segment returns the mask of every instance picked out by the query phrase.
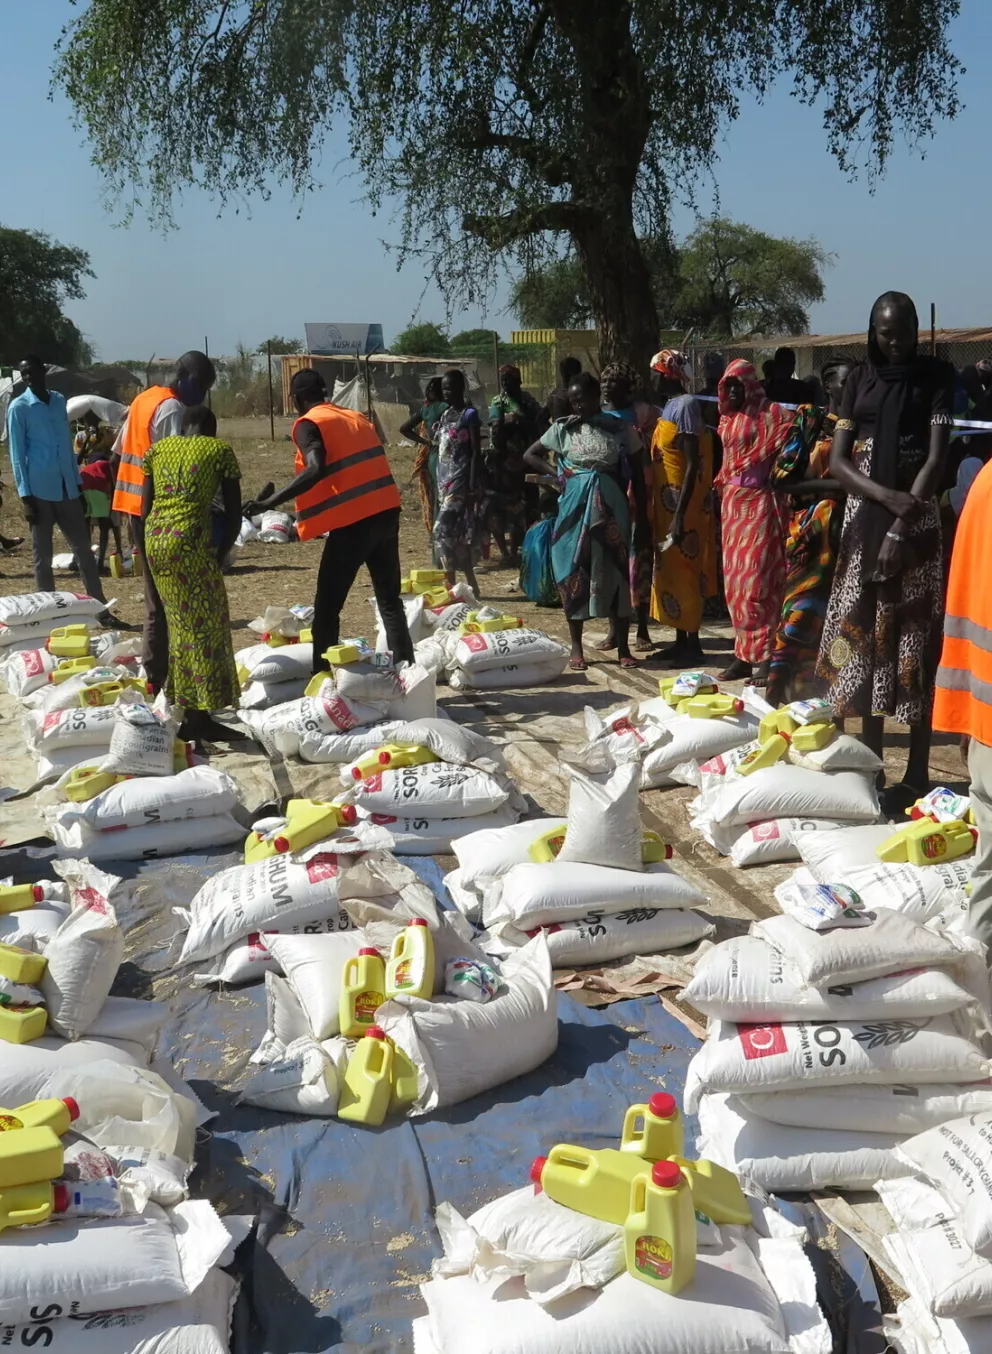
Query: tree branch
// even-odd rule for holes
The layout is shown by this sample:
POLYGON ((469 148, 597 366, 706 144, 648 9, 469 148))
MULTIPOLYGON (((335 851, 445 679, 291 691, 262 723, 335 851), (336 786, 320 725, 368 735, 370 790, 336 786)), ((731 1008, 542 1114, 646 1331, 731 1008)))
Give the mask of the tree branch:
POLYGON ((536 232, 575 232, 595 218, 591 210, 573 202, 556 202, 527 207, 502 215, 469 214, 463 218, 462 227, 468 233, 481 239, 492 248, 499 249, 536 232))

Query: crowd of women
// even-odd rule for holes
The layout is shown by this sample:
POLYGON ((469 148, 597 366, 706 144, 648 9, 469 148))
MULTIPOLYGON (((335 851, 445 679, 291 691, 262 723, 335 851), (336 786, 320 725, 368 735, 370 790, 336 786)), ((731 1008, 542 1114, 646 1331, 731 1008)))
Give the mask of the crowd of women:
MULTIPOLYGON (((706 657, 699 637, 705 608, 724 599, 735 634, 734 656, 721 678, 764 685, 773 704, 813 694, 829 695, 838 718, 860 718, 864 740, 881 753, 885 716, 911 727, 905 782, 887 792, 892 808, 927 790, 931 707, 942 633, 945 562, 938 496, 955 485, 959 458, 950 447, 957 374, 950 364, 920 352, 916 309, 907 295, 890 291, 872 307, 865 361, 832 357, 819 374, 816 398, 794 407, 769 398, 783 389, 774 372, 763 384, 747 360, 706 364, 706 395, 691 394, 692 372, 687 356, 669 348, 653 357, 651 390, 626 363, 607 366, 599 379, 573 364, 543 410, 523 388, 517 368, 500 368, 500 391, 488 411, 489 447, 483 451, 482 420, 466 397, 464 376, 455 370, 427 388, 425 408, 408 426, 422 444, 417 466, 425 519, 437 560, 451 581, 458 570, 474 581, 474 567, 490 537, 509 565, 542 550, 571 634, 571 669, 584 671, 583 624, 602 617, 609 631, 597 648, 616 652, 621 666, 634 666, 629 635, 650 664, 697 667, 706 657), (674 639, 659 648, 647 628, 652 620, 672 627, 674 639)), ((529 596, 535 570, 521 576, 529 596)), ((784 384, 802 394, 790 371, 784 384)))

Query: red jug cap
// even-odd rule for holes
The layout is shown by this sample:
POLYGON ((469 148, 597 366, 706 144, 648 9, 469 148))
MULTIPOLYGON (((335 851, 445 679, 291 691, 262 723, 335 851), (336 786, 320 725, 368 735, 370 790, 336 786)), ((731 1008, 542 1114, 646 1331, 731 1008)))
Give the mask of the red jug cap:
POLYGON ((70 1115, 70 1120, 73 1122, 79 1118, 80 1114, 78 1103, 73 1097, 63 1097, 62 1102, 68 1110, 70 1115))
POLYGON ((530 1169, 530 1179, 536 1186, 541 1186, 543 1172, 548 1160, 547 1156, 539 1156, 534 1161, 530 1169))
POLYGON ((357 821, 357 809, 351 804, 340 806, 341 815, 345 823, 351 825, 357 821))
POLYGON ((363 774, 358 767, 352 767, 352 778, 357 781, 363 780, 363 774))
POLYGON ((373 947, 363 947, 358 951, 359 956, 372 956, 381 957, 378 950, 373 947))
POLYGON ((677 1112, 677 1104, 675 1098, 667 1093, 656 1093, 649 1099, 649 1109, 652 1115, 659 1118, 666 1119, 673 1118, 677 1112))
POLYGON ((385 750, 379 753, 378 758, 379 763, 384 766, 388 766, 392 759, 392 754, 385 750))
POLYGON ((44 900, 44 889, 39 885, 34 885, 32 889, 32 894, 35 902, 40 902, 44 900))
POLYGON ((428 921, 423 918, 415 918, 410 922, 410 926, 415 926, 428 927, 428 921))
POLYGON ((65 1185, 57 1182, 53 1182, 53 1212, 60 1213, 67 1211, 69 1206, 69 1191, 65 1185))
POLYGON ((655 1185, 661 1188, 676 1188, 680 1184, 682 1176, 679 1165, 673 1161, 664 1161, 654 1164, 652 1171, 652 1180, 655 1185))
POLYGON ((283 836, 279 836, 274 839, 273 845, 276 853, 286 853, 290 851, 291 847, 289 839, 283 836))
POLYGON ((380 1040, 384 1040, 388 1037, 385 1032, 381 1027, 375 1026, 371 1026, 366 1032, 366 1037, 372 1038, 380 1040))

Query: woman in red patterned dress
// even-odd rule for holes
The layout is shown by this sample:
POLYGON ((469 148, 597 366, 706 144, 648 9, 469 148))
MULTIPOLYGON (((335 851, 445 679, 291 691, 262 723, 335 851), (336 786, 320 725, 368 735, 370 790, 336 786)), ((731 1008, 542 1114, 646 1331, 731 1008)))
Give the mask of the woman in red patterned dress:
POLYGON ((739 359, 731 362, 719 384, 718 393, 723 463, 715 482, 720 489, 723 562, 727 603, 736 636, 735 659, 721 675, 721 680, 732 681, 754 677, 758 685, 766 683, 783 601, 786 574, 784 544, 786 523, 780 498, 768 483, 771 467, 785 441, 794 417, 791 411, 769 401, 751 363, 739 359))

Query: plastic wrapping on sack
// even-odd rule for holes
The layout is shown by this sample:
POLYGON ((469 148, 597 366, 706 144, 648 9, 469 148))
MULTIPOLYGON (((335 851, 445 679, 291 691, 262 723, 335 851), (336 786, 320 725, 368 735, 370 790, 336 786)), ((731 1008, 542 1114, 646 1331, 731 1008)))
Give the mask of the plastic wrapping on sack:
POLYGON ((242 687, 238 709, 248 711, 263 711, 279 705, 302 699, 310 679, 301 675, 300 677, 269 683, 258 681, 252 681, 242 687))
POLYGON ((273 510, 262 513, 258 523, 258 541, 265 543, 277 543, 284 544, 294 539, 296 534, 295 521, 292 515, 278 510, 273 510))
POLYGON ((443 761, 459 765, 471 765, 493 774, 506 774, 507 769, 504 754, 496 744, 466 726, 458 724, 451 719, 425 718, 399 724, 390 738, 383 740, 429 748, 443 761))
POLYGON ((725 827, 788 816, 836 819, 842 821, 870 823, 878 819, 879 813, 878 797, 871 781, 857 772, 822 773, 780 764, 735 780, 718 793, 711 803, 701 808, 693 822, 694 826, 709 824, 725 827))
POLYGON ((739 868, 802 859, 797 840, 801 834, 835 829, 843 825, 835 821, 806 818, 782 818, 753 823, 747 826, 733 844, 730 853, 731 862, 739 868))
POLYGON ((433 762, 391 771, 387 770, 356 783, 343 798, 370 814, 420 817, 425 819, 471 817, 496 811, 510 799, 510 790, 491 775, 474 769, 433 762))
POLYGON ((149 1058, 149 1049, 140 1043, 87 1036, 77 1041, 68 1041, 53 1035, 48 1035, 24 1045, 5 1044, 3 1060, 0 1064, 0 1103, 11 1107, 40 1098, 43 1090, 57 1074, 109 1060, 118 1065, 136 1069, 145 1067, 149 1058))
POLYGON ((978 1043, 975 1021, 963 1010, 943 1016, 844 1022, 750 1024, 712 1023, 705 1046, 692 1058, 687 1071, 684 1107, 694 1114, 703 1092, 757 1093, 845 1083, 936 1084, 986 1080, 991 1066, 978 1043))
POLYGON ((625 1269, 623 1228, 578 1214, 528 1186, 492 1201, 466 1219, 448 1203, 441 1203, 436 1210, 436 1220, 444 1255, 432 1265, 432 1276, 438 1280, 467 1274, 481 1283, 503 1282, 510 1277, 522 1277, 526 1296, 544 1306, 581 1289, 598 1290, 625 1269))
POLYGON ((101 1010, 124 956, 124 936, 110 900, 120 883, 120 879, 105 874, 85 860, 75 865, 61 867, 71 892, 71 912, 46 946, 47 967, 41 981, 50 1028, 68 1040, 76 1040, 86 1034, 101 1010))
MULTIPOLYGON (((415 645, 426 637, 424 597, 421 595, 403 596, 403 605, 411 641, 415 645)), ((374 612, 376 628, 376 651, 385 652, 389 648, 384 626, 376 603, 373 598, 371 602, 374 612)))
POLYGON ((774 1123, 800 1128, 825 1129, 892 1134, 908 1137, 923 1133, 964 1115, 992 1115, 992 1086, 982 1082, 944 1085, 870 1084, 832 1085, 819 1090, 800 1090, 737 1096, 738 1103, 750 1113, 774 1123))
POLYGON ((108 748, 116 719, 113 706, 78 707, 50 712, 31 712, 25 718, 24 724, 30 746, 33 750, 47 752, 52 749, 79 746, 108 748))
POLYGON ((683 992, 684 999, 703 1014, 722 1021, 753 1023, 808 1021, 898 1019, 945 1014, 971 1004, 975 997, 948 972, 937 970, 911 970, 856 983, 833 985, 818 989, 806 983, 791 961, 757 934, 731 938, 710 949, 698 961, 692 979, 683 992))
POLYGON ((566 826, 567 820, 560 818, 536 818, 502 829, 476 829, 453 844, 453 851, 458 861, 461 883, 466 886, 502 878, 514 865, 531 863, 529 849, 537 840, 548 832, 566 826))
POLYGON ((331 1117, 337 1113, 340 1079, 347 1061, 347 1045, 342 1041, 334 1041, 337 1046, 337 1057, 333 1058, 324 1045, 305 1035, 290 1044, 269 1062, 251 1074, 238 1091, 238 1104, 250 1104, 266 1109, 317 1117, 331 1117))
POLYGON ((949 1201, 957 1214, 962 1234, 970 1248, 988 1259, 992 1254, 992 1117, 991 1113, 959 1117, 913 1137, 904 1143, 899 1156, 910 1170, 927 1178, 949 1201))
POLYGON ((267 937, 267 944, 304 1011, 313 1040, 321 1041, 339 1033, 339 1001, 345 963, 370 941, 358 930, 352 929, 321 935, 299 935, 273 934, 267 937))
POLYGON ((599 748, 606 749, 614 764, 626 761, 642 762, 657 746, 670 738, 667 723, 647 713, 636 702, 602 717, 591 706, 584 707, 583 718, 588 741, 573 760, 579 765, 585 765, 599 748))
MULTIPOLYGON (((674 774, 679 765, 688 762, 703 762, 751 741, 755 735, 757 723, 746 711, 738 715, 728 716, 717 719, 695 719, 687 715, 674 715, 666 725, 670 737, 648 753, 643 762, 641 784, 644 789, 662 787, 678 783, 690 783, 686 775, 679 777, 674 774)), ((647 705, 654 703, 642 703, 639 710, 643 713, 647 705)), ((751 815, 753 821, 760 815, 751 815)))
POLYGON ((262 615, 249 622, 247 628, 260 636, 277 634, 290 639, 298 638, 303 628, 311 626, 314 616, 314 609, 313 605, 297 603, 289 607, 281 605, 268 605, 262 615))
POLYGON ((745 1114, 734 1096, 706 1094, 698 1106, 700 1134, 695 1148, 699 1156, 716 1162, 769 1192, 803 1192, 819 1189, 870 1189, 876 1181, 893 1177, 905 1169, 893 1155, 900 1138, 891 1135, 827 1130, 785 1128, 745 1114))
POLYGON ((115 785, 86 801, 68 804, 58 811, 60 822, 65 825, 80 822, 97 832, 227 814, 239 804, 238 786, 229 776, 208 766, 194 766, 174 775, 136 778, 115 785))
POLYGON ((580 919, 593 908, 608 916, 633 908, 689 908, 706 905, 706 898, 695 886, 664 864, 654 864, 639 872, 555 861, 551 864, 524 864, 515 866, 500 880, 495 881, 486 892, 483 913, 486 926, 510 920, 522 930, 580 919))
POLYGON ((472 689, 521 689, 548 684, 561 675, 568 661, 566 656, 547 660, 540 663, 526 663, 514 664, 499 668, 489 668, 483 671, 468 671, 456 667, 449 675, 449 683, 453 690, 472 689))
POLYGON ((136 691, 125 691, 114 704, 115 722, 107 754, 99 764, 102 771, 131 776, 169 776, 173 770, 173 746, 178 730, 178 723, 172 715, 164 692, 160 694, 150 708, 136 691))
POLYGON ((799 839, 798 845, 803 863, 818 882, 827 883, 844 881, 848 869, 858 866, 874 866, 880 863, 877 850, 896 830, 890 823, 859 826, 848 826, 799 839))
MULTIPOLYGON (((574 766, 567 767, 570 778, 568 824, 565 841, 558 857, 558 863, 585 863, 641 872, 644 868, 642 857, 642 833, 640 817, 640 768, 636 760, 619 764, 607 774, 594 775, 574 766)), ((607 755, 612 761, 612 755, 607 749, 607 755)))
POLYGON ((391 834, 393 841, 392 849, 396 855, 429 856, 449 853, 463 834, 475 831, 484 826, 490 830, 504 829, 515 823, 519 815, 515 806, 508 802, 492 812, 459 818, 400 817, 383 813, 367 814, 365 810, 358 810, 363 819, 380 827, 391 834))
POLYGON ((874 774, 883 769, 883 761, 859 739, 847 734, 840 733, 824 748, 808 753, 801 753, 792 746, 788 749, 787 762, 802 768, 827 772, 848 770, 859 771, 865 774, 874 774))
POLYGON ((235 659, 242 682, 260 682, 268 684, 303 678, 308 682, 312 674, 313 664, 313 643, 291 643, 272 648, 266 642, 235 652, 235 659))

